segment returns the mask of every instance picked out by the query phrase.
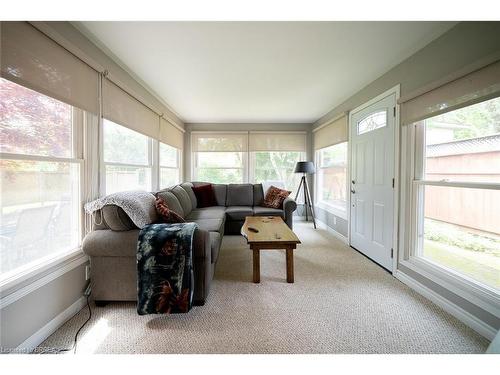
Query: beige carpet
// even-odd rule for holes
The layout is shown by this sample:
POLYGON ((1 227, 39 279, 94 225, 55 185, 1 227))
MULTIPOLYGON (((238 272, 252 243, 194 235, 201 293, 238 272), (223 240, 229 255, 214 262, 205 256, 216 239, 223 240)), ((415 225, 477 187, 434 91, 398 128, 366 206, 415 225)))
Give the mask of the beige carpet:
MULTIPOLYGON (((205 306, 194 308, 189 314, 166 316, 137 316, 134 303, 113 303, 101 308, 93 307, 93 318, 81 333, 78 353, 479 353, 485 351, 489 342, 435 305, 413 291, 366 258, 343 244, 323 229, 314 230, 311 224, 298 222, 295 230, 303 243, 295 252, 295 284, 285 283, 285 257, 283 251, 266 251, 261 253, 261 284, 251 283, 252 262, 250 253, 243 238, 236 236, 225 236, 209 300, 205 306)), ((42 343, 43 347, 69 347, 78 328, 87 317, 87 308, 83 310, 42 343)))

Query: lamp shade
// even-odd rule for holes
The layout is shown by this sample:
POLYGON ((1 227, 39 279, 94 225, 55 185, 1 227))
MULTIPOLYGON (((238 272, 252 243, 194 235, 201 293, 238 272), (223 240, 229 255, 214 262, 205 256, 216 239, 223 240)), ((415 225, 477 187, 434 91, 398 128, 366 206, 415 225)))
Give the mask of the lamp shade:
POLYGON ((295 173, 315 174, 315 167, 313 162, 307 161, 300 161, 302 162, 297 162, 294 172, 295 173))

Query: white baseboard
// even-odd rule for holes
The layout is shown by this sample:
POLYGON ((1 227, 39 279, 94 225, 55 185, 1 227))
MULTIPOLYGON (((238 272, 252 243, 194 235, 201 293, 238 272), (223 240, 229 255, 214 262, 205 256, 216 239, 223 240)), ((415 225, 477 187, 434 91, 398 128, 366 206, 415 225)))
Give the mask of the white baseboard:
POLYGON ((329 233, 333 235, 347 245, 348 245, 348 238, 335 230, 322 221, 317 219, 316 218, 316 222, 317 226, 323 229, 326 229, 329 233))
POLYGON ((497 330, 455 304, 446 299, 429 288, 410 277, 398 270, 396 270, 393 275, 399 280, 443 309, 484 337, 491 341, 497 333, 497 330))
POLYGON ((75 302, 40 329, 18 346, 15 351, 19 353, 29 353, 31 352, 60 327, 82 309, 86 304, 86 297, 83 296, 75 302))

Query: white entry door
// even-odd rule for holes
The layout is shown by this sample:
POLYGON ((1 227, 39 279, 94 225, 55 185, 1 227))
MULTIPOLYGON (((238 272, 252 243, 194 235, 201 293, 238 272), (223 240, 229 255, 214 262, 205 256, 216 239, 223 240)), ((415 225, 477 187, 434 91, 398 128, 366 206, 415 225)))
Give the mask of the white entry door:
POLYGON ((393 268, 392 263, 393 232, 394 216, 393 206, 394 190, 394 135, 396 94, 392 93, 376 102, 360 109, 350 114, 351 164, 350 222, 350 245, 385 268, 392 272, 393 268))

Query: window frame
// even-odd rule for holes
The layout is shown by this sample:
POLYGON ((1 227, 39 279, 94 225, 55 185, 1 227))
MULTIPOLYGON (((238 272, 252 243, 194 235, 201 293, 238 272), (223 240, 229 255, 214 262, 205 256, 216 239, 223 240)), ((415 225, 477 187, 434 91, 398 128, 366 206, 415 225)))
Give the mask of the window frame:
MULTIPOLYGON (((80 213, 78 216, 78 234, 79 242, 77 246, 72 248, 49 255, 31 263, 7 272, 0 277, 0 292, 15 292, 21 284, 27 280, 34 278, 48 270, 53 269, 67 263, 75 261, 80 265, 87 261, 87 256, 83 254, 81 247, 82 240, 85 235, 83 204, 87 187, 85 180, 86 170, 89 167, 84 158, 85 139, 85 135, 89 126, 87 122, 91 121, 91 116, 86 116, 86 111, 71 105, 72 111, 71 131, 72 137, 71 143, 72 151, 72 157, 57 157, 27 154, 5 153, 0 151, 0 158, 3 160, 20 160, 40 162, 58 162, 78 165, 79 172, 78 197, 78 205, 80 209, 80 213)), ((3 297, 0 301, 4 302, 3 297)))
POLYGON ((349 153, 349 141, 345 141, 336 144, 324 147, 320 149, 315 150, 315 158, 316 172, 314 176, 315 194, 315 206, 316 206, 332 214, 345 220, 348 220, 349 202, 349 170, 350 166, 349 153), (325 150, 325 149, 339 145, 345 143, 346 143, 346 199, 345 210, 336 205, 330 204, 320 199, 321 195, 321 188, 319 179, 320 171, 328 167, 321 167, 321 151, 325 150))
POLYGON ((402 168, 406 168, 406 176, 402 177, 401 196, 401 202, 406 202, 401 205, 400 227, 402 239, 399 243, 399 263, 403 266, 441 286, 446 289, 496 316, 500 316, 500 295, 495 289, 459 272, 421 257, 420 252, 422 248, 420 239, 422 210, 424 206, 419 204, 422 200, 423 189, 427 186, 434 186, 491 189, 500 190, 500 184, 495 183, 436 181, 426 180, 418 176, 424 176, 425 146, 425 128, 420 120, 419 122, 402 127, 402 168))
POLYGON ((181 168, 182 170, 182 150, 170 145, 160 141, 156 141, 158 144, 158 163, 157 161, 158 169, 158 175, 157 190, 164 189, 169 186, 161 186, 161 169, 172 169, 177 170, 177 184, 181 183, 182 179, 181 180, 182 173, 181 168), (168 166, 163 166, 161 163, 161 156, 160 149, 162 144, 172 148, 176 150, 177 157, 176 160, 176 167, 168 166))

